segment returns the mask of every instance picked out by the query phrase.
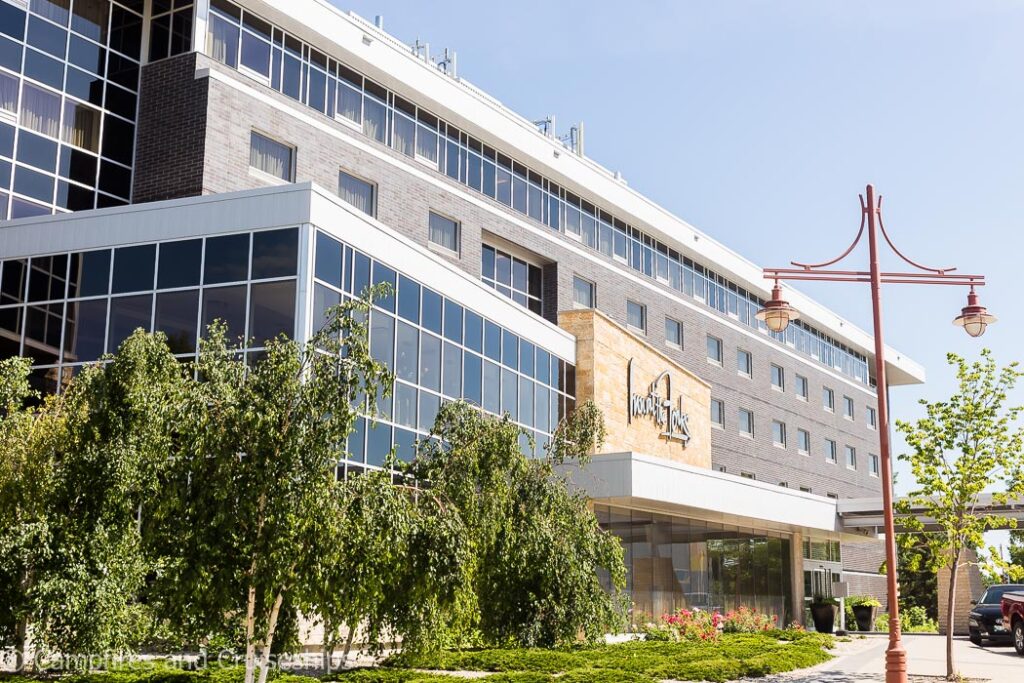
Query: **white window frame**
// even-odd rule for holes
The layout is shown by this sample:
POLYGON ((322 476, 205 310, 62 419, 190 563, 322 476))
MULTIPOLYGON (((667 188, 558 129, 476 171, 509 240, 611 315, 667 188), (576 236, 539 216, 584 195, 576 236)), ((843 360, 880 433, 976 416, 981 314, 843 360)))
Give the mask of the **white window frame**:
POLYGON ((748 379, 752 379, 753 373, 753 353, 745 349, 739 348, 737 350, 737 374, 748 379), (739 358, 741 354, 744 354, 747 360, 748 366, 745 370, 740 367, 739 362, 739 358))
POLYGON ((772 441, 774 446, 779 448, 786 449, 787 447, 786 423, 780 420, 772 420, 772 441), (776 439, 776 427, 779 427, 779 434, 781 437, 781 441, 776 439))
POLYGON ((808 378, 797 373, 795 374, 797 390, 796 395, 798 399, 807 402, 809 399, 809 382, 808 378), (802 381, 803 387, 803 392, 798 391, 802 381))
POLYGON ((770 381, 773 390, 785 392, 785 370, 783 366, 773 363, 770 366, 770 381), (778 373, 779 383, 775 382, 776 370, 778 373))
POLYGON ((249 144, 250 158, 247 162, 250 175, 269 183, 277 185, 281 185, 294 183, 296 178, 297 158, 297 147, 278 138, 258 128, 251 128, 249 144), (289 157, 289 179, 284 179, 257 168, 251 165, 251 161, 252 135, 256 135, 287 148, 290 152, 289 157))
POLYGON ((638 302, 628 299, 626 300, 626 325, 628 329, 638 331, 646 335, 647 333, 648 318, 647 313, 647 306, 638 302), (629 319, 630 318, 629 311, 631 305, 640 307, 643 327, 638 327, 632 324, 629 319))
POLYGON ((869 476, 876 477, 876 478, 880 476, 880 460, 878 455, 869 453, 868 457, 869 469, 869 476))
POLYGON ((683 342, 684 328, 682 322, 670 316, 666 316, 665 341, 668 346, 681 350, 683 347, 683 342), (670 323, 674 323, 678 328, 679 336, 679 340, 678 342, 668 339, 668 327, 670 323))
POLYGON ((462 223, 455 218, 449 215, 432 209, 428 209, 427 240, 428 247, 441 253, 461 258, 462 239, 462 223), (453 250, 443 245, 432 240, 430 232, 430 215, 432 214, 447 220, 453 222, 455 226, 457 249, 453 250))
POLYGON ((719 407, 719 411, 720 421, 715 421, 714 417, 714 413, 712 410, 710 417, 710 423, 712 428, 722 430, 725 428, 725 404, 723 400, 711 398, 711 405, 712 407, 716 405, 719 407))
POLYGON ((807 456, 810 452, 811 437, 809 431, 798 427, 797 432, 797 451, 799 454, 807 456), (802 446, 802 440, 806 445, 806 447, 802 446), (804 439, 801 435, 803 435, 804 439))
POLYGON ((596 283, 590 280, 574 274, 573 279, 573 307, 577 309, 597 309, 597 287, 596 283), (590 291, 591 305, 587 306, 577 301, 575 296, 576 290, 576 285, 577 281, 584 283, 589 287, 590 291))
POLYGON ((706 341, 706 351, 707 361, 712 364, 717 366, 722 367, 724 362, 724 343, 722 339, 708 333, 706 341), (712 358, 707 352, 708 348, 708 344, 711 340, 715 340, 718 345, 718 358, 712 358))
POLYGON ((844 394, 843 399, 843 415, 845 419, 852 421, 855 419, 855 406, 854 399, 844 394))
POLYGON ((822 406, 825 411, 835 414, 835 393, 833 389, 823 386, 822 391, 822 406), (825 397, 828 396, 828 401, 826 404, 825 397))
POLYGON ((753 411, 743 408, 738 408, 738 414, 740 417, 739 424, 739 428, 738 432, 740 436, 753 439, 755 434, 754 414, 753 411), (744 431, 745 423, 744 417, 749 415, 749 419, 746 423, 749 424, 749 431, 744 431))
POLYGON ((825 439, 825 449, 826 447, 825 458, 826 462, 830 464, 837 465, 838 463, 838 445, 836 441, 832 439, 825 439))

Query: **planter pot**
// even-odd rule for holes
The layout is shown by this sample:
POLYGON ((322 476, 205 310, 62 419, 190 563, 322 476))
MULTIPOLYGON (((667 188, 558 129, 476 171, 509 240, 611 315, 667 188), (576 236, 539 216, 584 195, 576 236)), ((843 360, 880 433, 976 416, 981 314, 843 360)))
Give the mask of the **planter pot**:
POLYGON ((811 605, 811 611, 815 629, 818 633, 833 633, 835 621, 838 611, 838 605, 821 604, 819 605, 811 605))
POLYGON ((861 605, 852 608, 856 622, 858 631, 873 631, 877 608, 869 605, 861 605))

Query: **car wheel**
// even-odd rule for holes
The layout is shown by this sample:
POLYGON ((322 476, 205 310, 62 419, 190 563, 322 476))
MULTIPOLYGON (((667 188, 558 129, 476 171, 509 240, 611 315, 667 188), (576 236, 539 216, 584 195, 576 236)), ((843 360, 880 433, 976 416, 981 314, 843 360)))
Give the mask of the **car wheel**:
POLYGON ((969 632, 969 639, 971 643, 977 646, 983 646, 983 640, 980 634, 977 631, 971 630, 969 632))
POLYGON ((1013 641, 1015 649, 1018 655, 1024 656, 1024 620, 1018 619, 1013 627, 1013 641))

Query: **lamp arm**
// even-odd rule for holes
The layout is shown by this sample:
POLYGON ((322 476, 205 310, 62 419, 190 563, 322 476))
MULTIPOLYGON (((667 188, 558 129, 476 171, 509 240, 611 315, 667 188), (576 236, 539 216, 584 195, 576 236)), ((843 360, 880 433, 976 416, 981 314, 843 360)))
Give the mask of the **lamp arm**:
POLYGON ((881 208, 882 197, 879 195, 878 221, 879 227, 885 240, 894 253, 911 266, 923 271, 935 273, 942 275, 955 271, 957 267, 939 268, 935 268, 924 266, 913 261, 904 255, 895 245, 889 236, 884 225, 881 208))
POLYGON ((849 255, 858 244, 863 235, 864 231, 867 214, 867 209, 863 195, 858 195, 860 200, 862 210, 860 227, 856 236, 852 244, 839 256, 831 260, 825 262, 814 264, 800 263, 795 261, 791 261, 791 265, 808 270, 826 267, 842 261, 845 257, 849 255))

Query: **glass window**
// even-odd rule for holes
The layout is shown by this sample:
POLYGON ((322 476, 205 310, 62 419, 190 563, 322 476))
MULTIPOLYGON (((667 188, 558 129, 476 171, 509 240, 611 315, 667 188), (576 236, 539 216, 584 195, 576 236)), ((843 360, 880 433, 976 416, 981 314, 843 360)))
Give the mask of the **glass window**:
POLYGON ((118 297, 110 299, 110 315, 107 345, 107 352, 116 352, 123 341, 129 337, 138 327, 149 333, 151 320, 153 298, 151 294, 140 296, 118 297))
POLYGON ((342 200, 358 209, 369 216, 375 216, 375 188, 373 184, 341 171, 339 175, 339 195, 342 200))
POLYGON ((500 293, 539 315, 542 313, 542 268, 501 250, 485 244, 481 250, 482 260, 481 273, 482 281, 500 293))
POLYGON ((746 409, 740 408, 738 412, 739 422, 739 434, 746 436, 753 437, 754 433, 754 417, 752 412, 746 409))
POLYGON ((737 351, 737 370, 738 374, 751 378, 752 376, 752 354, 749 352, 741 349, 737 351))
POLYGON ((484 410, 496 414, 500 414, 500 400, 501 396, 500 383, 501 371, 498 365, 489 361, 484 361, 483 406, 484 410))
POLYGON ((20 124, 35 131, 54 138, 59 137, 60 128, 61 98, 57 95, 25 82, 23 86, 20 124))
POLYGON ((436 391, 440 391, 441 373, 441 342, 440 338, 425 332, 421 336, 420 362, 418 382, 420 386, 436 391))
POLYGON ((465 310, 465 327, 464 342, 467 348, 478 353, 483 352, 483 319, 473 311, 465 310))
POLYGON ((251 287, 251 300, 249 316, 249 335, 255 344, 260 346, 281 334, 294 339, 295 331, 295 281, 283 281, 281 282, 255 283, 251 287))
POLYGON ((443 333, 445 338, 458 343, 461 343, 463 339, 463 307, 451 301, 446 299, 444 303, 444 316, 443 333))
POLYGON ((518 395, 518 385, 517 378, 514 372, 505 368, 501 372, 501 406, 500 410, 502 414, 507 413, 512 420, 519 421, 517 393, 518 395))
POLYGON ((573 286, 573 292, 574 304, 583 308, 596 308, 596 284, 574 275, 573 286))
POLYGON ((415 122, 410 118, 396 111, 395 112, 393 126, 392 147, 403 154, 410 157, 414 156, 415 122))
MULTIPOLYGON (((24 130, 19 134, 17 161, 34 166, 50 172, 56 171, 58 144, 54 141, 24 130)), ((92 184, 93 178, 90 178, 88 183, 92 184)), ((3 186, 7 185, 6 181, 3 186)))
POLYGON ((135 127, 131 124, 107 115, 104 119, 104 130, 102 148, 102 154, 111 159, 130 166, 133 162, 135 127))
POLYGON ((717 399, 711 399, 710 407, 711 423, 712 427, 724 427, 725 422, 724 407, 724 401, 717 399))
POLYGON ((482 359, 474 353, 467 352, 463 354, 463 391, 462 395, 465 400, 475 405, 482 405, 482 359))
POLYGON ((627 326, 646 333, 646 307, 642 304, 629 300, 626 301, 627 310, 627 326))
POLYGON ((398 312, 399 316, 414 323, 419 323, 420 319, 420 287, 418 283, 408 278, 403 275, 399 275, 398 294, 398 312))
POLYGON ((856 450, 854 447, 847 445, 845 448, 846 464, 847 468, 852 469, 856 469, 857 463, 856 454, 856 450))
POLYGON ((784 423, 777 420, 773 420, 772 425, 772 436, 774 445, 784 447, 786 446, 786 427, 784 423))
POLYGON ((721 339, 708 335, 707 340, 707 357, 709 361, 718 364, 722 364, 723 360, 723 344, 721 339))
POLYGON ((197 239, 182 241, 166 242, 159 244, 159 264, 157 280, 157 288, 162 289, 196 286, 200 284, 200 270, 202 254, 202 239, 197 239))
POLYGON ((806 401, 809 393, 808 386, 808 379, 798 374, 795 376, 796 390, 797 397, 806 401))
POLYGON ((416 327, 400 320, 397 329, 397 345, 396 376, 401 379, 416 383, 418 379, 419 363, 418 357, 419 347, 419 331, 416 327))
MULTIPOLYGON (((30 46, 46 52, 58 59, 64 60, 68 32, 36 17, 30 17, 28 29, 27 42, 30 46)), ((67 24, 66 16, 63 25, 67 24)))
POLYGON ((682 323, 674 319, 666 317, 665 322, 665 328, 666 342, 671 346, 679 348, 683 348, 683 327, 682 323))
POLYGON ((3 110, 14 113, 18 112, 18 99, 19 83, 18 79, 1 71, 0 74, 0 110, 3 110))
POLYGON ((822 404, 825 410, 830 412, 834 411, 834 394, 833 390, 827 387, 823 387, 822 396, 822 404))
POLYGON ((114 5, 111 11, 110 47, 136 60, 140 58, 141 46, 142 21, 140 16, 114 5))
POLYGON ((251 135, 250 156, 250 166, 264 173, 286 181, 291 182, 294 176, 293 155, 293 148, 253 131, 251 135))
POLYGON ((105 43, 108 24, 108 17, 110 5, 108 0, 75 0, 72 10, 71 29, 100 43, 105 43))
POLYGON ((851 397, 845 396, 843 397, 844 409, 844 417, 851 420, 854 419, 854 401, 851 397))
POLYGON ((250 237, 248 233, 210 238, 206 239, 206 251, 204 267, 204 284, 213 284, 240 281, 248 279, 249 245, 250 237))
POLYGON ((318 283, 314 283, 314 297, 312 317, 313 323, 313 332, 317 333, 328 323, 332 308, 340 304, 341 300, 341 295, 337 292, 326 287, 318 283))
POLYGON ((258 279, 284 277, 297 275, 298 231, 295 227, 277 230, 253 232, 252 259, 252 279, 258 279))
POLYGON ((810 445, 810 437, 809 432, 803 429, 798 429, 798 445, 797 447, 799 452, 805 455, 809 453, 810 445))
POLYGON ((209 30, 207 46, 207 53, 214 59, 234 68, 237 67, 239 35, 239 27, 225 19, 215 13, 211 12, 209 16, 209 30))
POLYGON ((371 97, 367 96, 364 100, 363 125, 363 131, 365 135, 376 140, 381 143, 385 143, 386 121, 387 117, 386 112, 386 108, 384 104, 371 97))
POLYGON ((370 313, 370 349, 372 357, 382 363, 390 370, 394 368, 395 318, 375 309, 370 313))
POLYGON ((362 106, 362 93, 357 89, 350 86, 343 81, 339 81, 337 93, 337 113, 342 116, 356 123, 360 122, 362 118, 361 114, 362 106))
POLYGON ((114 262, 112 284, 112 293, 115 294, 135 291, 150 290, 154 289, 154 277, 156 248, 154 244, 118 248, 114 250, 114 262))
POLYGON ((70 0, 31 0, 30 5, 31 11, 52 21, 64 26, 68 23, 70 0))
POLYGON ((269 78, 271 50, 270 43, 266 40, 247 30, 241 33, 241 65, 265 78, 269 78))
POLYGON ((455 221, 430 211, 429 216, 429 241, 453 252, 458 253, 460 249, 460 245, 459 224, 455 221))
POLYGON ((824 445, 825 457, 828 462, 835 463, 837 462, 837 445, 835 441, 830 439, 825 439, 824 445))
POLYGON ((169 348, 174 354, 195 353, 199 307, 199 290, 168 292, 157 294, 154 330, 166 334, 169 348))
POLYGON ((442 327, 442 317, 443 297, 436 292, 428 288, 424 287, 422 290, 422 300, 421 323, 424 328, 441 335, 442 327))
POLYGON ((880 470, 879 461, 879 457, 874 454, 869 454, 869 474, 872 476, 879 476, 880 470))
POLYGON ((866 411, 867 424, 869 428, 873 429, 877 429, 877 413, 875 408, 867 406, 866 411))
POLYGON ((111 250, 98 250, 72 255, 69 293, 69 297, 87 297, 107 294, 109 290, 111 255, 111 250))
POLYGON ((785 372, 783 368, 777 365, 773 364, 771 366, 771 381, 772 387, 781 391, 785 391, 785 372))
POLYGON ((342 269, 343 249, 341 243, 318 230, 316 238, 315 271, 315 277, 336 287, 342 288, 342 269))
POLYGON ((64 363, 80 362, 89 362, 97 360, 104 353, 107 322, 108 299, 104 298, 69 303, 65 322, 64 345, 64 363))
POLYGON ((246 285, 207 288, 202 291, 203 305, 201 336, 206 336, 208 326, 216 320, 223 320, 227 326, 227 339, 229 343, 237 342, 244 336, 245 330, 246 300, 246 285))

